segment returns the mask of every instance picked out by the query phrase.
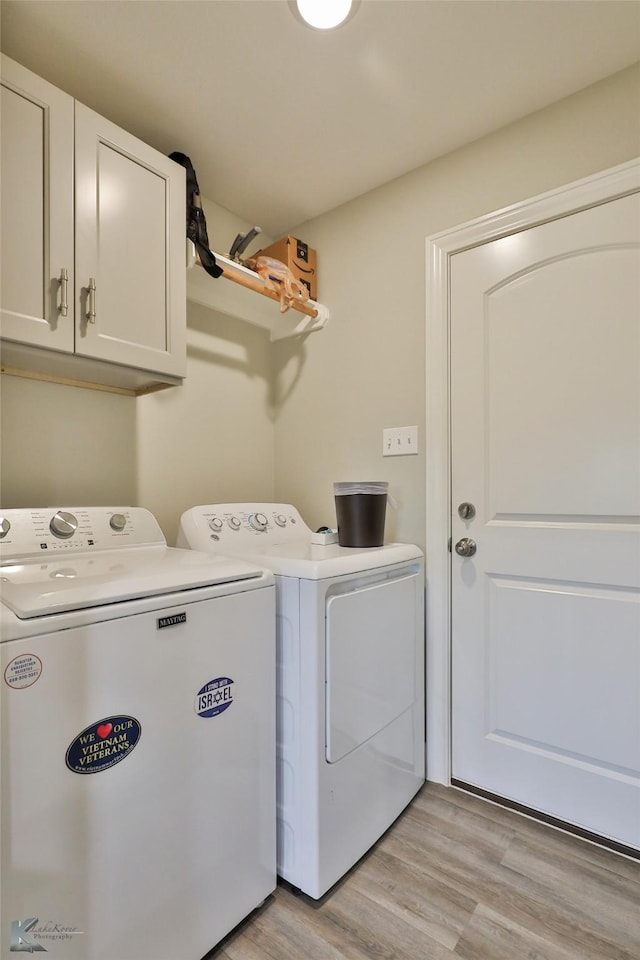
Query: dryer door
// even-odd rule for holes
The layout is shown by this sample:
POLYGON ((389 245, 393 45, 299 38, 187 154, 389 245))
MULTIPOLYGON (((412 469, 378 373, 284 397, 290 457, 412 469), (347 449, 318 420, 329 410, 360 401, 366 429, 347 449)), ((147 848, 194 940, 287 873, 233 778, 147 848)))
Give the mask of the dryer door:
POLYGON ((326 614, 326 756, 329 763, 336 762, 380 731, 414 704, 417 688, 416 665, 417 645, 422 642, 422 629, 418 619, 419 605, 418 599, 419 575, 413 573, 400 578, 386 579, 365 587, 327 597, 326 614))

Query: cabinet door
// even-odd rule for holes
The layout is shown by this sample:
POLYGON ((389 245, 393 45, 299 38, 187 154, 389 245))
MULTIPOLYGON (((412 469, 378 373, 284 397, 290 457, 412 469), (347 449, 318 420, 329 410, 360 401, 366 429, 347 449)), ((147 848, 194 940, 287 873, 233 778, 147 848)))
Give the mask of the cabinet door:
POLYGON ((80 104, 76 105, 76 354, 175 376, 184 376, 186 364, 185 177, 184 168, 80 104))
POLYGON ((1 120, 1 262, 2 336, 7 339, 57 350, 72 352, 74 341, 73 296, 74 268, 73 243, 73 99, 3 55, 0 114, 1 120), (61 309, 64 290, 59 280, 64 270, 68 276, 68 310, 61 309))

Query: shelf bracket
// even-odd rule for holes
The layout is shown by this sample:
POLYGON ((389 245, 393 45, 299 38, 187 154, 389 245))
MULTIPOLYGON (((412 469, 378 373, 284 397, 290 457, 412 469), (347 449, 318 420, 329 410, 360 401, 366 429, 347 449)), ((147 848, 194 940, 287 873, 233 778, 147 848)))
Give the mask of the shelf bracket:
POLYGON ((322 329, 329 319, 329 311, 327 307, 312 300, 291 303, 289 310, 284 313, 274 311, 269 303, 267 311, 258 308, 251 294, 256 293, 279 304, 280 299, 277 292, 269 288, 260 276, 245 266, 215 252, 216 262, 223 272, 219 279, 212 279, 201 269, 193 244, 187 240, 187 265, 189 269, 187 285, 187 297, 191 300, 229 315, 270 329, 272 341, 313 332, 322 329), (248 291, 247 297, 234 297, 219 287, 223 278, 248 291))

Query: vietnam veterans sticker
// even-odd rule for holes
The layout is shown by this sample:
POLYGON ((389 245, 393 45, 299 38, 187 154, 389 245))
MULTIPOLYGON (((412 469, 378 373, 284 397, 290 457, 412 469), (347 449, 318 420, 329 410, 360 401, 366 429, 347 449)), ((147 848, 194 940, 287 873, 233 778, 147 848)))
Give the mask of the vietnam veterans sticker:
POLYGON ((199 690, 196 696, 194 706, 196 713, 202 718, 210 718, 218 715, 227 709, 233 703, 233 679, 226 677, 219 677, 207 683, 199 690))
POLYGON ((68 747, 66 755, 66 765, 71 771, 81 774, 90 774, 103 771, 118 763, 129 755, 138 742, 141 734, 141 724, 133 717, 119 715, 106 718, 88 727, 77 736, 68 747))

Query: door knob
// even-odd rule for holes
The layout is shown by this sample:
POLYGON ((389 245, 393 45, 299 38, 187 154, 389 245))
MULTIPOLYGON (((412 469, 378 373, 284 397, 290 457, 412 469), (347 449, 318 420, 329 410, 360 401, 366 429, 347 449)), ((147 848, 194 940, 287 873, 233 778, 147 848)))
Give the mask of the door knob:
POLYGON ((474 540, 466 537, 459 540, 455 545, 455 552, 462 557, 472 557, 476 552, 477 546, 474 540))

